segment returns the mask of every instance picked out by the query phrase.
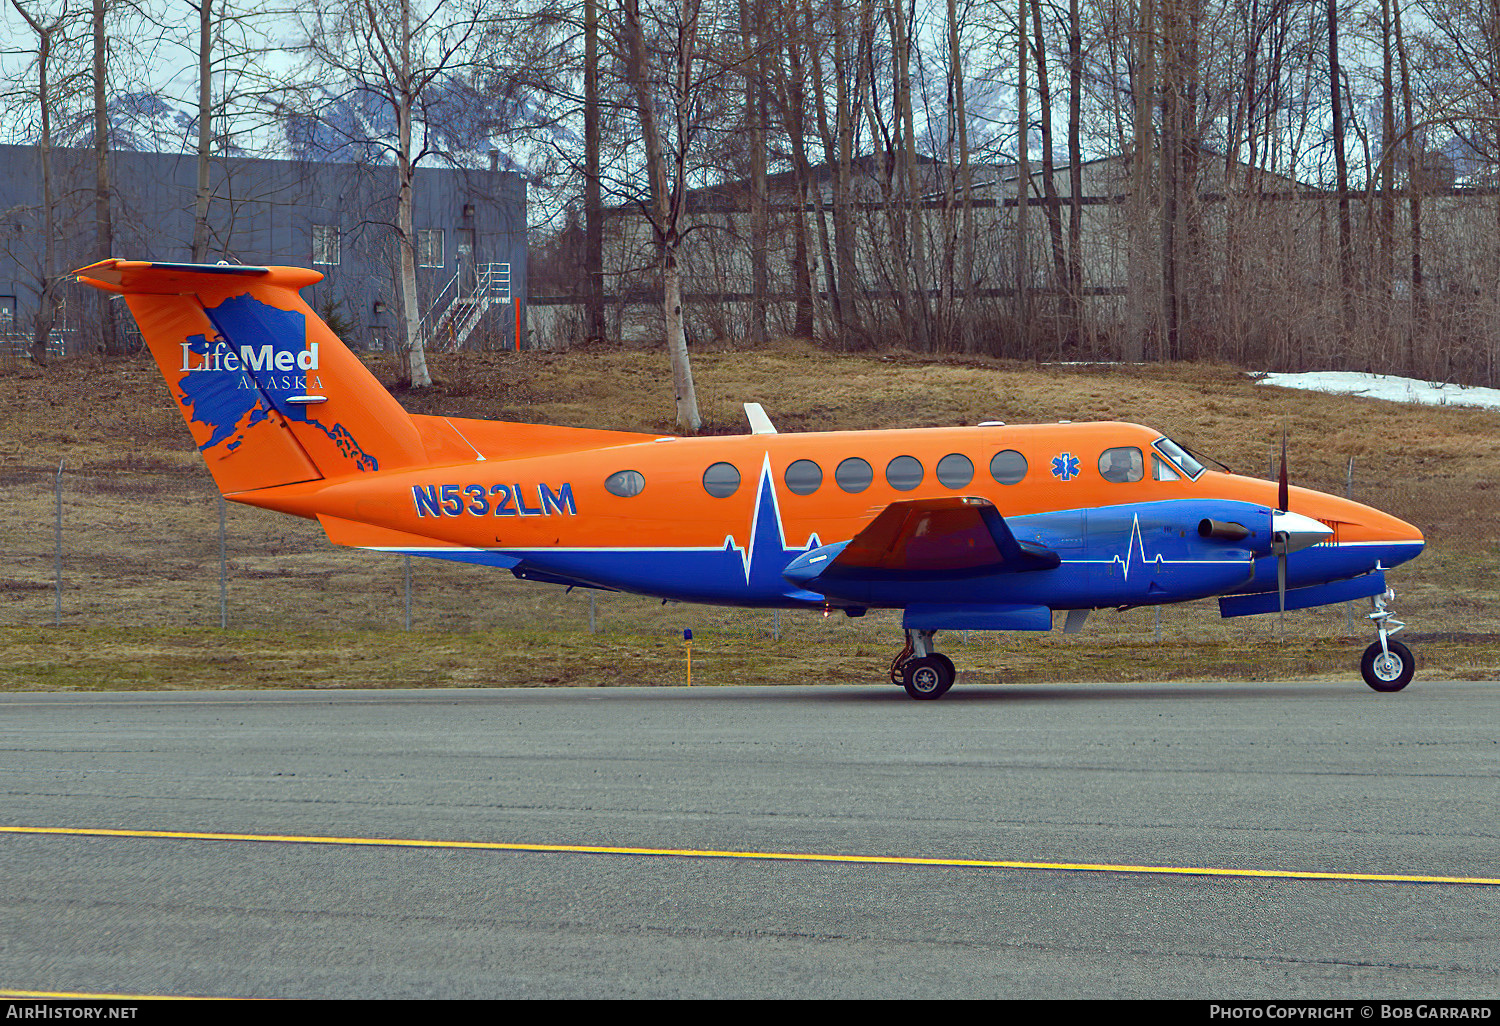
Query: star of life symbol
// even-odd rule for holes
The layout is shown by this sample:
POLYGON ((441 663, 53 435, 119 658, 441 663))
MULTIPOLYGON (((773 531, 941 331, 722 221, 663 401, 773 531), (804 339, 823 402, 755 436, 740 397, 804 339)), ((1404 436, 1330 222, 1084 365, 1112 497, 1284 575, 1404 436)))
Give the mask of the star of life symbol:
POLYGON ((1065 452, 1051 459, 1051 471, 1054 476, 1063 481, 1068 481, 1077 476, 1079 472, 1079 459, 1070 453, 1065 452))

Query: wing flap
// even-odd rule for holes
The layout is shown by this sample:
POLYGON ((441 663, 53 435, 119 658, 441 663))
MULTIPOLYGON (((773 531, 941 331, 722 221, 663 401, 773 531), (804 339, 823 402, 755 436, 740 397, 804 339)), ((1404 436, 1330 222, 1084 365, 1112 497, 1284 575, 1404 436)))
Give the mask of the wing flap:
POLYGON ((1016 539, 993 504, 983 498, 958 496, 898 501, 889 505, 849 542, 824 547, 798 557, 783 572, 788 579, 817 591, 814 581, 833 579, 933 580, 1052 569, 1060 565, 1059 555, 1044 547, 1016 539))

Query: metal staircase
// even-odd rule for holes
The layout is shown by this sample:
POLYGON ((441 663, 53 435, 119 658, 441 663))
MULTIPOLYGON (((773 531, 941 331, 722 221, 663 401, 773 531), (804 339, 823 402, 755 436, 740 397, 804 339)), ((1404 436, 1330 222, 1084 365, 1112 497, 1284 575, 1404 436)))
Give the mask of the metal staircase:
POLYGON ((427 313, 419 320, 419 328, 426 350, 432 352, 451 352, 463 348, 492 305, 511 303, 511 263, 482 263, 473 268, 473 286, 468 286, 469 268, 461 267, 429 305, 427 313))

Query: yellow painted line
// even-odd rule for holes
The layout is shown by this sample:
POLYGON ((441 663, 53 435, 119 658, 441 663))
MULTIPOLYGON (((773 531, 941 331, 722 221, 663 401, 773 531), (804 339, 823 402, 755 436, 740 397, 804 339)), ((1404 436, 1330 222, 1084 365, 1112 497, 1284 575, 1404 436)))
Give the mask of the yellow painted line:
POLYGON ((233 999, 194 997, 175 995, 149 995, 83 992, 58 992, 0 989, 0 998, 44 1000, 88 1000, 121 1001, 133 1000, 148 1001, 173 1000, 231 1000, 233 999))
POLYGON ((1195 876, 1485 886, 1500 886, 1500 878, 1287 870, 1265 870, 1096 863, 1041 862, 896 856, 685 849, 412 839, 141 830, 0 826, 0 833, 19 834, 253 842, 345 846, 642 856, 734 859, 793 862, 915 866, 1195 876))

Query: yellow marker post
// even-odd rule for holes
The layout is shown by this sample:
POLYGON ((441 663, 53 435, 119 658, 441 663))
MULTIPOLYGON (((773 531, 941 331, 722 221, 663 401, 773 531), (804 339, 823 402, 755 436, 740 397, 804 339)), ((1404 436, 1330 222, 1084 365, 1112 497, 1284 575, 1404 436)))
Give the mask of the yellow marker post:
POLYGON ((692 640, 692 629, 685 629, 683 634, 687 656, 687 686, 691 687, 691 662, 692 640))

